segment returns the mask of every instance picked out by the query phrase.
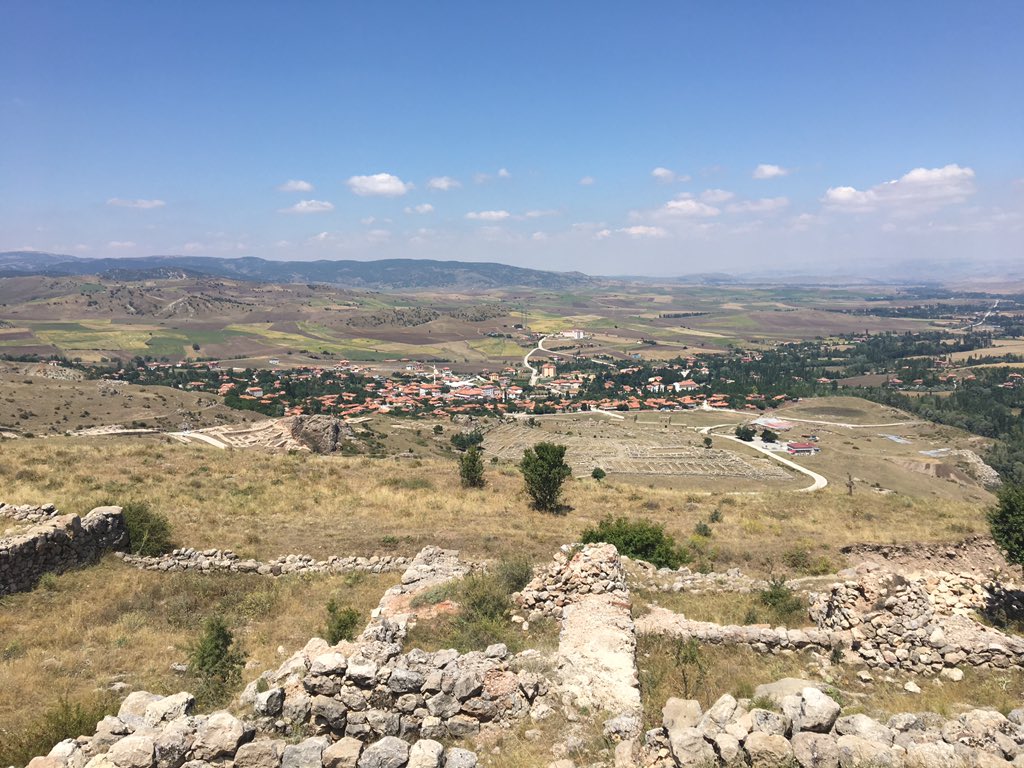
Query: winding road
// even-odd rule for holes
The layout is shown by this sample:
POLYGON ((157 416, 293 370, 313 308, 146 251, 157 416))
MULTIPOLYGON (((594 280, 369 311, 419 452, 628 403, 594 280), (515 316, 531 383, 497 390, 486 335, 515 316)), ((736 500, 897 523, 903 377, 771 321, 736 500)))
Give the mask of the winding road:
POLYGON ((531 371, 531 376, 529 382, 529 386, 535 386, 540 376, 539 370, 530 364, 529 359, 533 354, 539 351, 549 352, 543 346, 544 341, 551 336, 547 335, 540 338, 536 347, 525 354, 523 361, 524 366, 531 371))
MULTIPOLYGON (((777 453, 760 447, 751 443, 741 440, 737 437, 730 435, 714 433, 716 437, 728 439, 746 446, 767 456, 776 461, 809 477, 813 480, 812 484, 803 488, 797 489, 797 492, 811 492, 823 489, 829 484, 827 478, 788 459, 781 456, 777 453)), ((734 427, 735 425, 730 423, 710 426, 701 428, 698 432, 703 435, 712 435, 712 430, 723 427, 734 427)))

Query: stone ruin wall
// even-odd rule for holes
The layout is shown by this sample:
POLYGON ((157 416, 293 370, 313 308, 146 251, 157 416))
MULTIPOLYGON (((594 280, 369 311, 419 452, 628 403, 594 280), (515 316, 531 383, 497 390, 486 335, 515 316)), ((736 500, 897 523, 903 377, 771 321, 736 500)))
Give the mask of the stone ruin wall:
POLYGON ((96 562, 106 552, 127 549, 128 535, 120 507, 99 507, 94 509, 83 519, 76 515, 62 515, 51 505, 31 507, 0 504, 0 515, 17 521, 35 523, 30 527, 0 540, 0 596, 33 589, 45 572, 60 573, 96 562))

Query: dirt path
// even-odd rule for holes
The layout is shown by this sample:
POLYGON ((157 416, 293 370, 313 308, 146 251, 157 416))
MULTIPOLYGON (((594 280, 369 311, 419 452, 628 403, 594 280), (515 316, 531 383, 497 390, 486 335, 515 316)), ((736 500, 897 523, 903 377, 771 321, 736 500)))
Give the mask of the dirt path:
POLYGON ((543 336, 538 342, 537 346, 525 354, 523 361, 524 366, 531 371, 531 377, 529 381, 529 386, 535 386, 539 378, 539 370, 531 365, 529 362, 529 358, 535 353, 539 351, 549 352, 543 346, 544 341, 551 336, 543 336))

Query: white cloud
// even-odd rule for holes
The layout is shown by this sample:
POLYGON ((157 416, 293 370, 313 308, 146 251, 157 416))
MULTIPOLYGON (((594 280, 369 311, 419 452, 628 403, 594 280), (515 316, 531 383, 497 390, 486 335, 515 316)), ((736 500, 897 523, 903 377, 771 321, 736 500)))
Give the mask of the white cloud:
POLYGON ((368 241, 376 243, 389 241, 391 237, 391 231, 384 229, 372 229, 365 234, 368 241))
POLYGON ((289 213, 304 214, 326 212, 333 210, 334 208, 333 204, 327 201, 311 200, 302 200, 287 208, 279 209, 280 213, 289 213))
POLYGON ((734 193, 721 189, 708 189, 701 193, 700 198, 704 202, 713 204, 725 202, 735 197, 734 193))
POLYGON ((488 211, 470 212, 466 214, 465 218, 470 220, 491 222, 498 221, 502 221, 510 218, 511 214, 505 210, 490 210, 488 211))
POLYGON ((734 213, 748 212, 751 213, 766 213, 779 210, 788 206, 790 201, 785 197, 776 197, 774 198, 763 198, 755 200, 743 201, 732 204, 727 207, 728 211, 734 213))
POLYGON ((690 176, 677 174, 670 169, 663 167, 656 167, 651 172, 651 176, 660 182, 664 183, 681 182, 685 182, 690 180, 690 176))
POLYGON ((590 186, 595 185, 596 181, 594 177, 588 175, 581 178, 578 183, 582 186, 590 186))
POLYGON ((163 207, 166 205, 165 201, 157 199, 133 199, 109 198, 106 204, 110 206, 147 210, 163 207))
POLYGON ((460 188, 462 185, 460 181, 448 176, 430 178, 426 184, 429 189, 440 191, 448 191, 460 188))
POLYGON ((883 209, 906 214, 910 213, 932 211, 946 205, 963 202, 975 192, 973 169, 950 164, 943 167, 934 169, 918 168, 911 170, 898 179, 888 181, 865 190, 859 190, 851 186, 840 186, 827 189, 822 201, 828 208, 853 212, 863 212, 883 209))
POLYGON ((626 227, 613 230, 609 229, 601 229, 594 234, 594 238, 601 240, 607 239, 616 234, 623 234, 633 238, 663 238, 668 236, 668 231, 661 227, 645 225, 633 225, 635 226, 626 227))
POLYGON ((511 177, 511 175, 507 168, 501 167, 493 177, 490 173, 480 172, 474 174, 473 179, 475 183, 480 184, 486 183, 496 176, 497 178, 506 179, 511 177))
POLYGON ((401 196, 413 189, 414 185, 403 181, 397 176, 386 173, 380 173, 371 175, 353 176, 348 179, 347 183, 352 192, 361 196, 385 196, 392 197, 401 196))
POLYGON ((542 209, 540 210, 532 210, 528 211, 523 215, 527 219, 533 219, 560 215, 557 209, 542 209))
POLYGON ((309 182, 302 180, 288 180, 277 187, 278 190, 284 192, 311 192, 314 190, 314 186, 309 182))
POLYGON ((415 206, 407 207, 403 210, 408 214, 427 214, 434 211, 434 206, 428 203, 424 203, 415 206))
POLYGON ((320 243, 332 241, 334 239, 334 235, 327 231, 323 231, 313 236, 309 239, 314 242, 320 242, 320 243))
POLYGON ((674 216, 693 218, 704 218, 717 216, 721 213, 720 209, 702 202, 693 199, 688 196, 681 196, 665 204, 661 210, 663 214, 674 216))
POLYGON ((136 247, 136 243, 132 241, 111 241, 107 243, 107 247, 120 249, 125 248, 132 248, 136 247))
POLYGON ((655 226, 635 225, 630 227, 619 229, 617 231, 635 238, 658 238, 665 237, 669 234, 665 229, 655 226))
POLYGON ((752 173, 752 178, 764 180, 785 176, 791 173, 791 170, 772 164, 759 164, 752 173))

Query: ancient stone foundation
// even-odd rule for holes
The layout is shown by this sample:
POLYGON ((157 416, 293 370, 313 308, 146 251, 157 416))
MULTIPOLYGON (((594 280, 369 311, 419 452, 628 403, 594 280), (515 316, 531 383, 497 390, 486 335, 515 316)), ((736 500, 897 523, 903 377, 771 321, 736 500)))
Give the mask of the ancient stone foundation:
MULTIPOLYGON (((28 515, 20 519, 14 514, 8 515, 16 519, 44 521, 14 535, 0 540, 0 596, 32 589, 45 572, 59 573, 95 562, 107 551, 122 550, 128 546, 128 536, 120 507, 99 507, 94 509, 83 519, 76 515, 60 515, 47 508, 38 508, 44 516, 28 515)), ((9 509, 22 510, 4 505, 0 511, 7 515, 9 509)))

